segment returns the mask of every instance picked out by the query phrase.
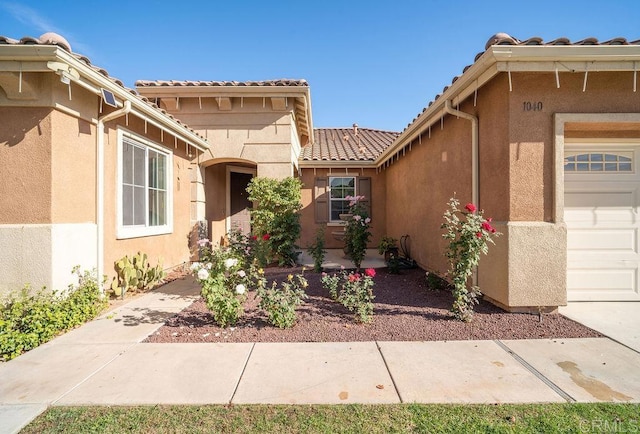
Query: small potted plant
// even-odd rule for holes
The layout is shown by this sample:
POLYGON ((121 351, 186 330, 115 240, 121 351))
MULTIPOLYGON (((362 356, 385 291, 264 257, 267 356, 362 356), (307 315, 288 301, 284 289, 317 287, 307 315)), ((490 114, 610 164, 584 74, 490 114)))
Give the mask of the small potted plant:
POLYGON ((378 246, 378 250, 379 254, 384 255, 385 261, 389 262, 392 257, 397 258, 398 254, 397 239, 390 237, 385 236, 381 240, 378 246))

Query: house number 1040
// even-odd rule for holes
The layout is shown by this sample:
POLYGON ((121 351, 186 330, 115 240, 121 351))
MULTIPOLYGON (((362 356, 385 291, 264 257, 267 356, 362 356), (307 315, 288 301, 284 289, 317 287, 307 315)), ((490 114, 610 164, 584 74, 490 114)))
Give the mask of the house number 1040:
POLYGON ((543 103, 540 101, 536 102, 526 101, 527 102, 523 102, 523 111, 542 111, 543 109, 543 103))

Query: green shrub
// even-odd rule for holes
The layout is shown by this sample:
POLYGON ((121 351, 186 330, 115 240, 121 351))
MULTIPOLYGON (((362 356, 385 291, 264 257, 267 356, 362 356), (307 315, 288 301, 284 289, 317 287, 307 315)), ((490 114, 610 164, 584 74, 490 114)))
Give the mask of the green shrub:
POLYGON ((326 251, 324 248, 325 244, 325 235, 324 228, 317 228, 316 235, 314 243, 310 245, 307 251, 314 260, 314 271, 318 273, 322 272, 322 265, 324 262, 326 251))
POLYGON ((48 291, 44 288, 34 293, 27 284, 22 290, 10 294, 0 304, 0 359, 4 361, 12 359, 29 350, 34 348, 60 334, 97 316, 108 304, 99 286, 95 273, 87 272, 81 273, 78 266, 73 271, 78 277, 78 286, 71 285, 66 293, 60 293, 48 291))
POLYGON ((251 210, 252 230, 255 237, 265 242, 278 261, 280 266, 293 265, 297 259, 296 244, 301 232, 299 211, 302 207, 301 200, 301 184, 300 180, 290 177, 281 180, 259 177, 252 179, 247 188, 249 195, 248 199, 257 205, 251 210))
POLYGON ((309 285, 303 274, 299 274, 294 277, 291 273, 286 281, 281 283, 281 288, 277 288, 277 283, 273 282, 272 287, 268 289, 264 287, 258 288, 257 294, 260 298, 259 307, 267 312, 268 319, 271 324, 282 329, 292 327, 295 323, 297 317, 295 309, 308 297, 303 289, 309 285))

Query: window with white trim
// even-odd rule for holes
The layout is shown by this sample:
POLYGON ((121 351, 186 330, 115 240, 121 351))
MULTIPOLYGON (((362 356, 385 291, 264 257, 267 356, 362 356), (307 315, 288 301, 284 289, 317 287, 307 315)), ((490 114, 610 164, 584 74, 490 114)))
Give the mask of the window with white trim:
POLYGON ((330 221, 340 221, 340 214, 345 214, 349 212, 349 200, 346 199, 347 196, 356 196, 356 177, 352 176, 345 176, 341 177, 330 177, 329 180, 330 195, 329 208, 330 221))
POLYGON ((581 172, 585 173, 600 172, 608 172, 633 173, 633 152, 597 152, 573 151, 565 153, 565 161, 564 168, 565 172, 581 172))
POLYGON ((120 130, 119 135, 119 165, 118 238, 127 238, 172 233, 172 153, 142 138, 120 130))

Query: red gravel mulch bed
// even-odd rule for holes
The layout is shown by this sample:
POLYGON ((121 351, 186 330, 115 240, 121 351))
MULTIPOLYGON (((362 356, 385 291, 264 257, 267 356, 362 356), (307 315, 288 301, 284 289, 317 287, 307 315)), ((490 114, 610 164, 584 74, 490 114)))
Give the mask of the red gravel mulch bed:
MULTIPOLYGON (((453 299, 449 290, 436 290, 428 287, 424 271, 420 269, 404 270, 399 275, 389 274, 386 269, 380 269, 375 277, 374 292, 375 296, 374 319, 370 324, 355 323, 353 314, 341 305, 329 298, 328 291, 322 287, 319 274, 307 271, 305 275, 310 283, 306 291, 309 297, 298 309, 298 320, 293 328, 282 330, 269 324, 265 315, 258 307, 254 292, 250 292, 245 305, 245 313, 236 326, 224 329, 217 326, 211 313, 201 299, 171 318, 159 329, 144 341, 156 343, 177 342, 332 342, 355 341, 422 341, 520 339, 600 337, 599 333, 559 314, 522 314, 508 313, 485 301, 476 306, 476 315, 471 323, 463 323, 452 319, 449 312, 453 299)), ((266 277, 270 280, 284 280, 288 274, 301 271, 297 269, 266 269, 266 277)))

